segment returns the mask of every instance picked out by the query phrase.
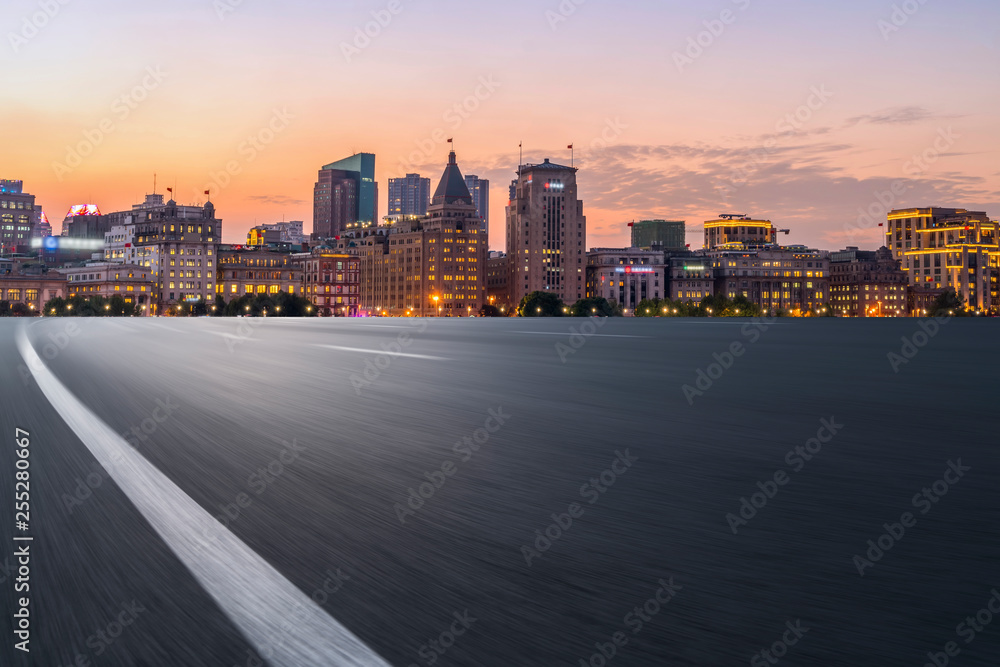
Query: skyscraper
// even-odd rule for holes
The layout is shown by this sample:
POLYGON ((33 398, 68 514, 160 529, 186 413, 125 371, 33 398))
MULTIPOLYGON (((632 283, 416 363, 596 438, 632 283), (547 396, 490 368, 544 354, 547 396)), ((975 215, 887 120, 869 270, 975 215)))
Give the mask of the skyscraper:
POLYGON ((345 230, 377 225, 377 184, 375 180, 375 154, 359 153, 349 157, 326 165, 319 171, 318 180, 314 187, 314 218, 313 235, 317 238, 326 238, 338 235, 345 230))
POLYGON ((475 175, 466 175, 464 180, 468 188, 474 204, 476 205, 478 214, 483 221, 483 230, 488 233, 489 223, 489 180, 485 179, 481 179, 475 175))
POLYGON ((429 178, 421 178, 419 174, 408 174, 403 178, 389 179, 388 210, 387 215, 397 220, 399 216, 406 216, 417 215, 422 216, 426 214, 430 198, 430 190, 431 182, 429 178))
POLYGON ((556 293, 565 303, 574 303, 585 295, 585 267, 586 219, 583 213, 583 204, 577 193, 576 168, 555 164, 546 159, 543 164, 523 164, 519 169, 512 200, 508 208, 506 237, 509 262, 511 303, 516 304, 526 295, 536 290, 556 293))
POLYGON ((2 179, 0 183, 0 253, 27 252, 32 235, 32 231, 36 223, 35 200, 34 195, 23 193, 23 181, 2 179))

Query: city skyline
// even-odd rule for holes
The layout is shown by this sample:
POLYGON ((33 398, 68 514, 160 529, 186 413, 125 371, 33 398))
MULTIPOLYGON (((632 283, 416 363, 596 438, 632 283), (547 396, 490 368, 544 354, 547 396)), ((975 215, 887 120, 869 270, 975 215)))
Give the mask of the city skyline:
MULTIPOLYGON (((522 143, 524 163, 569 163, 573 143, 593 246, 625 246, 628 221, 650 218, 687 219, 689 235, 700 236, 701 222, 731 212, 769 218, 792 231, 791 240, 814 247, 879 246, 878 228, 858 226, 858 211, 892 198, 887 208, 948 205, 995 212, 1000 204, 1000 175, 991 159, 1000 145, 995 132, 997 91, 979 84, 999 58, 988 3, 971 0, 945 5, 926 4, 894 18, 893 3, 802 8, 783 1, 766 5, 744 0, 691 10, 676 4, 611 7, 575 2, 479 9, 476 35, 446 32, 449 40, 473 54, 459 63, 422 45, 447 30, 430 13, 402 3, 395 14, 380 5, 352 7, 320 31, 329 9, 308 2, 278 10, 246 3, 188 1, 158 19, 159 31, 124 31, 142 9, 107 0, 92 15, 66 4, 28 39, 35 4, 18 2, 6 7, 12 63, 3 114, 6 126, 20 129, 6 140, 6 178, 20 178, 54 221, 72 204, 95 203, 108 210, 125 209, 152 190, 153 173, 159 174, 159 193, 174 185, 178 202, 195 203, 207 187, 227 220, 227 242, 260 220, 304 219, 311 228, 311 192, 316 168, 334 157, 364 151, 378 155, 379 211, 386 211, 387 180, 410 172, 433 173, 445 162, 452 137, 467 170, 502 188, 514 178, 522 143), (558 51, 559 90, 575 91, 551 101, 551 70, 528 65, 543 43, 558 51), (391 71, 454 69, 431 84, 417 76, 382 87, 391 71), (940 29, 965 36, 946 50, 925 49, 940 29), (275 43, 266 58, 248 45, 265 35, 275 43), (886 73, 860 81, 855 72, 873 62, 886 73), (174 31, 189 30, 193 46, 178 52, 174 31), (93 45, 69 59, 83 32, 93 45), (512 44, 504 35, 516 24, 525 36, 512 44), (324 81, 339 82, 333 93, 316 92, 324 81), (346 101, 361 94, 368 102, 356 109, 346 101), (328 123, 327 106, 337 109, 338 123, 328 123), (118 48, 131 52, 127 62, 117 57, 118 48), (407 99, 405 116, 393 99, 407 99)), ((490 218, 503 220, 504 191, 492 196, 490 218)), ((445 3, 458 21, 472 20, 466 7, 445 3)), ((493 224, 489 248, 503 248, 502 232, 493 224)))

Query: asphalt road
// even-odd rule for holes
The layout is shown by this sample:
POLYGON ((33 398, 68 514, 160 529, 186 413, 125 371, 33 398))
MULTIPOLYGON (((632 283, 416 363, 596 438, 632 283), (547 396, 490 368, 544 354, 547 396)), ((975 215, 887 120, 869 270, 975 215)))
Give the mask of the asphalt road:
POLYGON ((783 320, 757 325, 746 320, 434 320, 0 320, 0 495, 0 598, 3 614, 0 665, 164 665, 224 667, 254 665, 539 666, 836 665, 997 665, 1000 654, 1000 592, 1000 530, 998 500, 996 321, 955 320, 924 337, 917 321, 783 320), (15 524, 16 428, 30 433, 30 525, 25 531, 15 524), (29 594, 30 654, 15 650, 14 613, 29 594), (19 549, 30 544, 29 592, 16 592, 19 549))

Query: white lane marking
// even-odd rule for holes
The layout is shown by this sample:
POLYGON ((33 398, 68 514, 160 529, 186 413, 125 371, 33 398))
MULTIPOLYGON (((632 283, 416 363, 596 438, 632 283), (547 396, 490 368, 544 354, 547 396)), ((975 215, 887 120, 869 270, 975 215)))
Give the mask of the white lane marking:
POLYGON ((75 397, 51 372, 37 354, 22 327, 18 336, 18 348, 43 393, 62 418, 88 448, 149 523, 266 661, 276 667, 310 667, 316 665, 330 665, 350 667, 390 667, 388 663, 327 613, 185 493, 75 397))
POLYGON ((449 361, 450 359, 436 356, 415 354, 399 352, 348 347, 322 344, 315 344, 312 346, 341 351, 361 353, 368 354, 415 358, 420 359, 442 361, 449 361))
POLYGON ((150 318, 149 324, 154 327, 166 330, 177 333, 184 334, 186 335, 189 332, 183 330, 174 328, 158 322, 154 321, 150 318))
POLYGON ((204 331, 204 333, 230 339, 236 340, 242 342, 259 342, 259 341, 250 336, 240 336, 233 334, 223 332, 209 331, 204 331))
MULTIPOLYGON (((516 334, 537 335, 546 335, 561 336, 565 337, 573 334, 570 332, 542 332, 520 331, 515 331, 516 334)), ((598 334, 582 334, 589 338, 590 337, 604 337, 627 338, 640 338, 644 339, 652 337, 646 336, 626 335, 604 334, 598 334)))

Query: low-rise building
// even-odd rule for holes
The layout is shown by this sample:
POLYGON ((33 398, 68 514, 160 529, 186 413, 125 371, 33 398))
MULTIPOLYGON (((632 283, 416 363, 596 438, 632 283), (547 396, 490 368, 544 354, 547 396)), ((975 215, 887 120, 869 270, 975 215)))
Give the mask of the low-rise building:
POLYGON ((830 253, 830 304, 837 316, 854 317, 893 316, 905 316, 909 313, 908 286, 908 275, 901 268, 900 261, 893 258, 891 251, 885 245, 876 251, 864 251, 854 247, 849 247, 842 251, 830 253))
POLYGON ((299 253, 292 257, 293 264, 301 271, 303 278, 303 293, 319 311, 321 316, 343 316, 354 317, 360 314, 360 284, 361 258, 326 246, 322 246, 305 253, 299 253))
POLYGON ((690 302, 697 303, 706 297, 713 297, 715 293, 715 273, 711 259, 702 254, 689 254, 670 257, 668 261, 668 271, 669 283, 667 297, 674 301, 686 303, 690 302))
POLYGON ((214 281, 217 286, 216 294, 222 297, 227 302, 245 295, 267 294, 274 295, 283 292, 290 294, 298 294, 302 289, 302 269, 296 263, 290 253, 268 251, 267 249, 242 246, 220 245, 218 251, 217 274, 214 281))
POLYGON ((624 309, 626 315, 631 314, 643 299, 661 299, 668 296, 667 289, 667 271, 663 252, 629 248, 616 249, 608 248, 596 248, 589 251, 586 258, 586 297, 591 298, 603 298, 616 303, 624 309))
POLYGON ((66 297, 80 296, 86 298, 98 296, 108 299, 120 295, 126 303, 133 304, 141 315, 152 315, 150 304, 155 304, 159 297, 157 293, 157 281, 154 273, 151 269, 136 265, 101 262, 56 270, 66 278, 66 297))
POLYGON ((54 271, 34 273, 7 273, 5 269, 0 275, 0 300, 7 301, 13 306, 18 303, 25 304, 31 313, 38 313, 42 311, 46 302, 55 298, 64 298, 66 294, 66 277, 54 271))
POLYGON ((755 244, 746 244, 741 248, 732 244, 723 249, 706 253, 714 270, 715 294, 722 294, 731 299, 742 296, 759 306, 765 313, 787 312, 791 314, 803 314, 820 310, 828 304, 830 298, 829 285, 830 260, 827 253, 802 246, 767 246, 759 247, 755 244))

